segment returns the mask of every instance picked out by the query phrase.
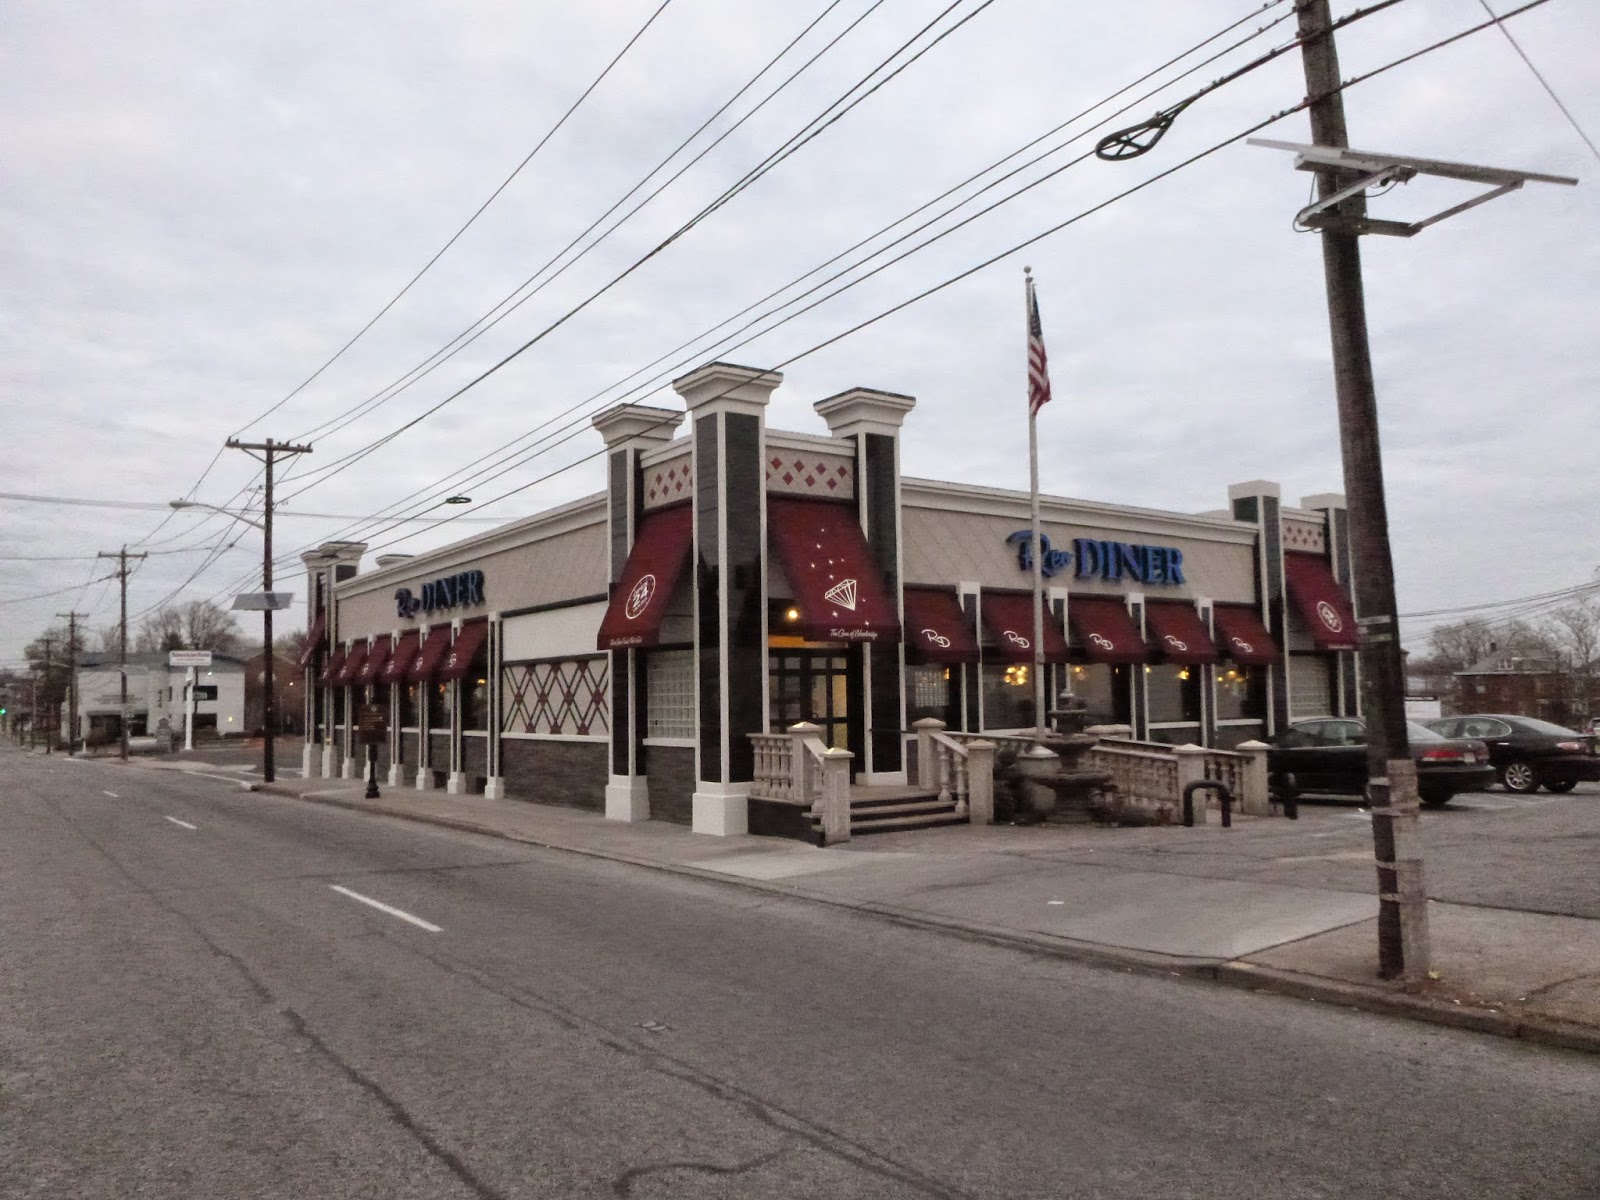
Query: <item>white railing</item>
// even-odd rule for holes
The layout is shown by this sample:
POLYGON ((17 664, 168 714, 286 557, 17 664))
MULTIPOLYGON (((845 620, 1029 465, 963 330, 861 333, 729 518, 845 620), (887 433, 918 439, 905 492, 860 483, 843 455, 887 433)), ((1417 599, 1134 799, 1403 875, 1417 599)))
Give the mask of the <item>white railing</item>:
POLYGON ((754 755, 754 776, 751 795, 756 798, 781 801, 805 806, 822 826, 824 845, 850 840, 850 765, 855 755, 846 750, 827 747, 821 739, 821 727, 806 721, 791 726, 785 734, 750 734, 754 755))
MULTIPOLYGON (((1209 779, 1226 784, 1239 811, 1253 816, 1270 814, 1266 744, 1247 741, 1232 751, 1136 740, 1128 736, 1128 726, 1103 726, 1086 730, 1100 740, 1085 752, 1077 767, 1110 775, 1119 795, 1138 804, 1159 809, 1170 806, 1169 817, 1179 819, 1183 787, 1194 780, 1209 779)), ((944 740, 967 746, 981 740, 994 744, 1000 752, 1010 749, 1021 756, 1035 745, 1032 733, 982 733, 951 732, 942 734, 944 740)), ((1197 795, 1196 819, 1204 823, 1206 807, 1219 807, 1217 794, 1205 791, 1197 795)))
MULTIPOLYGON (((1085 767, 1110 773, 1120 794, 1146 804, 1173 805, 1172 817, 1178 817, 1184 786, 1198 780, 1215 780, 1226 785, 1239 811, 1253 816, 1270 814, 1266 744, 1252 741, 1242 743, 1234 752, 1191 745, 1174 746, 1114 736, 1104 738, 1084 755, 1085 767)), ((1195 809, 1197 823, 1204 823, 1206 809, 1220 807, 1218 795, 1208 791, 1197 795, 1195 809)))
POLYGON ((935 718, 924 718, 913 723, 917 742, 917 775, 920 788, 935 789, 941 802, 955 802, 955 815, 967 817, 970 824, 992 824, 994 813, 994 760, 997 748, 995 742, 981 737, 955 737, 946 732, 943 722, 935 718))

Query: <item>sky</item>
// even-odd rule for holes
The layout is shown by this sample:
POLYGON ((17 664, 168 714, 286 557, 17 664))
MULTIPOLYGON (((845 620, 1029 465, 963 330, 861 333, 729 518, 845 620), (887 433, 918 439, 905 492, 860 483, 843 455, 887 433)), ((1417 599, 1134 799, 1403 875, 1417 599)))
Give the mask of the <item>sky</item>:
MULTIPOLYGON (((127 584, 130 624, 160 604, 260 589, 261 533, 207 509, 169 510, 173 498, 260 511, 259 464, 224 440, 310 442, 277 476, 277 586, 305 598, 297 553, 334 536, 415 553, 599 490, 604 473, 589 415, 620 400, 678 406, 666 381, 713 357, 784 370, 768 424, 824 434, 812 402, 855 385, 916 396, 901 447, 906 475, 994 486, 1027 487, 1022 266, 1036 276, 1055 398, 1040 416, 1041 486, 1047 493, 1192 513, 1224 507, 1230 482, 1277 480, 1286 499, 1343 489, 1319 240, 1291 226, 1312 182, 1287 153, 1234 142, 1118 200, 1118 195, 1299 102, 1306 90, 1294 48, 1195 101, 1146 156, 1118 163, 1088 157, 803 313, 796 310, 1085 153, 1102 133, 1135 123, 1293 38, 1292 4, 1130 0, 1107 6, 1032 0, 687 0, 202 3, 198 0, 12 1, 0 21, 0 447, 0 667, 69 609, 97 630, 117 620, 110 550, 144 551, 127 584), (1206 46, 777 297, 794 297, 1041 152, 1077 139, 812 296, 735 336, 751 316, 701 335, 1204 41, 1206 46), (533 277, 544 286, 471 344, 398 393, 387 391, 533 277), (807 141, 790 139, 953 27, 953 31, 807 141), (380 320, 322 369, 505 183, 504 189, 380 320), (786 143, 794 151, 674 239, 673 235, 786 143), (721 134, 722 141, 629 216, 632 209, 721 134), (452 400, 451 395, 531 340, 530 348, 452 400), (958 281, 838 338, 946 280, 958 281)), ((1578 188, 1533 184, 1409 238, 1367 237, 1362 247, 1401 614, 1485 604, 1582 585, 1600 565, 1596 398, 1600 396, 1600 162, 1499 29, 1490 28, 1346 90, 1350 142, 1360 148, 1581 177, 1578 188)), ((1600 138, 1600 6, 1553 0, 1505 24, 1590 138, 1600 138)), ((1343 77, 1372 71, 1485 19, 1484 0, 1401 0, 1338 33, 1343 77)), ((1371 201, 1372 215, 1413 220, 1471 195, 1471 186, 1419 179, 1371 201)), ((1255 135, 1308 142, 1303 111, 1255 135)), ((1414 647, 1438 617, 1405 621, 1414 647)))

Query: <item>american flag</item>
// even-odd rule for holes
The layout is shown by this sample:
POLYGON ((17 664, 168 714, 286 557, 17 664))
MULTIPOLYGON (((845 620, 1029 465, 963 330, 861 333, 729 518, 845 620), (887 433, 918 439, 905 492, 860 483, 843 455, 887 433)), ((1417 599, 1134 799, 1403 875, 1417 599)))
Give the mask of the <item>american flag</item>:
POLYGON ((1029 331, 1028 336, 1028 388, 1030 417, 1036 416, 1040 408, 1051 399, 1046 350, 1043 338, 1041 321, 1033 282, 1029 277, 1027 284, 1029 331))

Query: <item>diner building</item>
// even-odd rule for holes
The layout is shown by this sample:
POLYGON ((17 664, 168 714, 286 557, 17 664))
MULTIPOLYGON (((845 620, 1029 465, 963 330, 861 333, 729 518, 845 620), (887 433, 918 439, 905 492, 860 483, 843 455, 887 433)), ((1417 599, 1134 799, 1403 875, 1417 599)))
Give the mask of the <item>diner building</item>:
MULTIPOLYGON (((764 414, 781 374, 714 361, 675 381, 684 409, 618 404, 592 420, 606 451, 605 486, 595 494, 419 556, 383 555, 362 571, 363 544, 333 541, 308 554, 309 639, 304 657, 308 774, 354 777, 366 770, 355 714, 362 704, 381 706, 389 731, 377 754, 387 784, 585 806, 619 820, 666 819, 717 835, 747 831, 755 736, 810 720, 830 746, 850 750, 853 781, 862 787, 907 785, 912 724, 931 715, 956 731, 1027 730, 1035 725, 1029 503, 1026 491, 901 477, 901 437, 916 435, 913 398, 859 387, 816 403, 817 431, 768 429, 764 414)), ((1304 716, 1358 712, 1350 543, 1344 498, 1322 493, 1285 506, 1277 484, 1253 480, 1229 487, 1226 507, 1199 515, 1042 496, 1046 696, 1076 695, 1094 724, 1127 725, 1136 740, 1230 748, 1304 716)))

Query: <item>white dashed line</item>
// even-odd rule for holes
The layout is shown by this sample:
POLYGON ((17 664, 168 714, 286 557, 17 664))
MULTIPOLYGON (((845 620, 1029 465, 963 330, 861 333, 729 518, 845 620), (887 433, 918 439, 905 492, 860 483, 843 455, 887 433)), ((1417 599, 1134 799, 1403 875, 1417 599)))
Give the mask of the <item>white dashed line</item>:
POLYGON ((117 793, 112 792, 108 790, 103 790, 103 795, 113 798, 119 798, 117 793))
POLYGON ((339 885, 330 885, 332 890, 387 914, 412 924, 429 932, 437 933, 442 932, 441 928, 413 915, 339 885))
POLYGON ((171 816, 164 816, 164 819, 178 826, 191 831, 196 831, 198 827, 195 825, 171 816))

